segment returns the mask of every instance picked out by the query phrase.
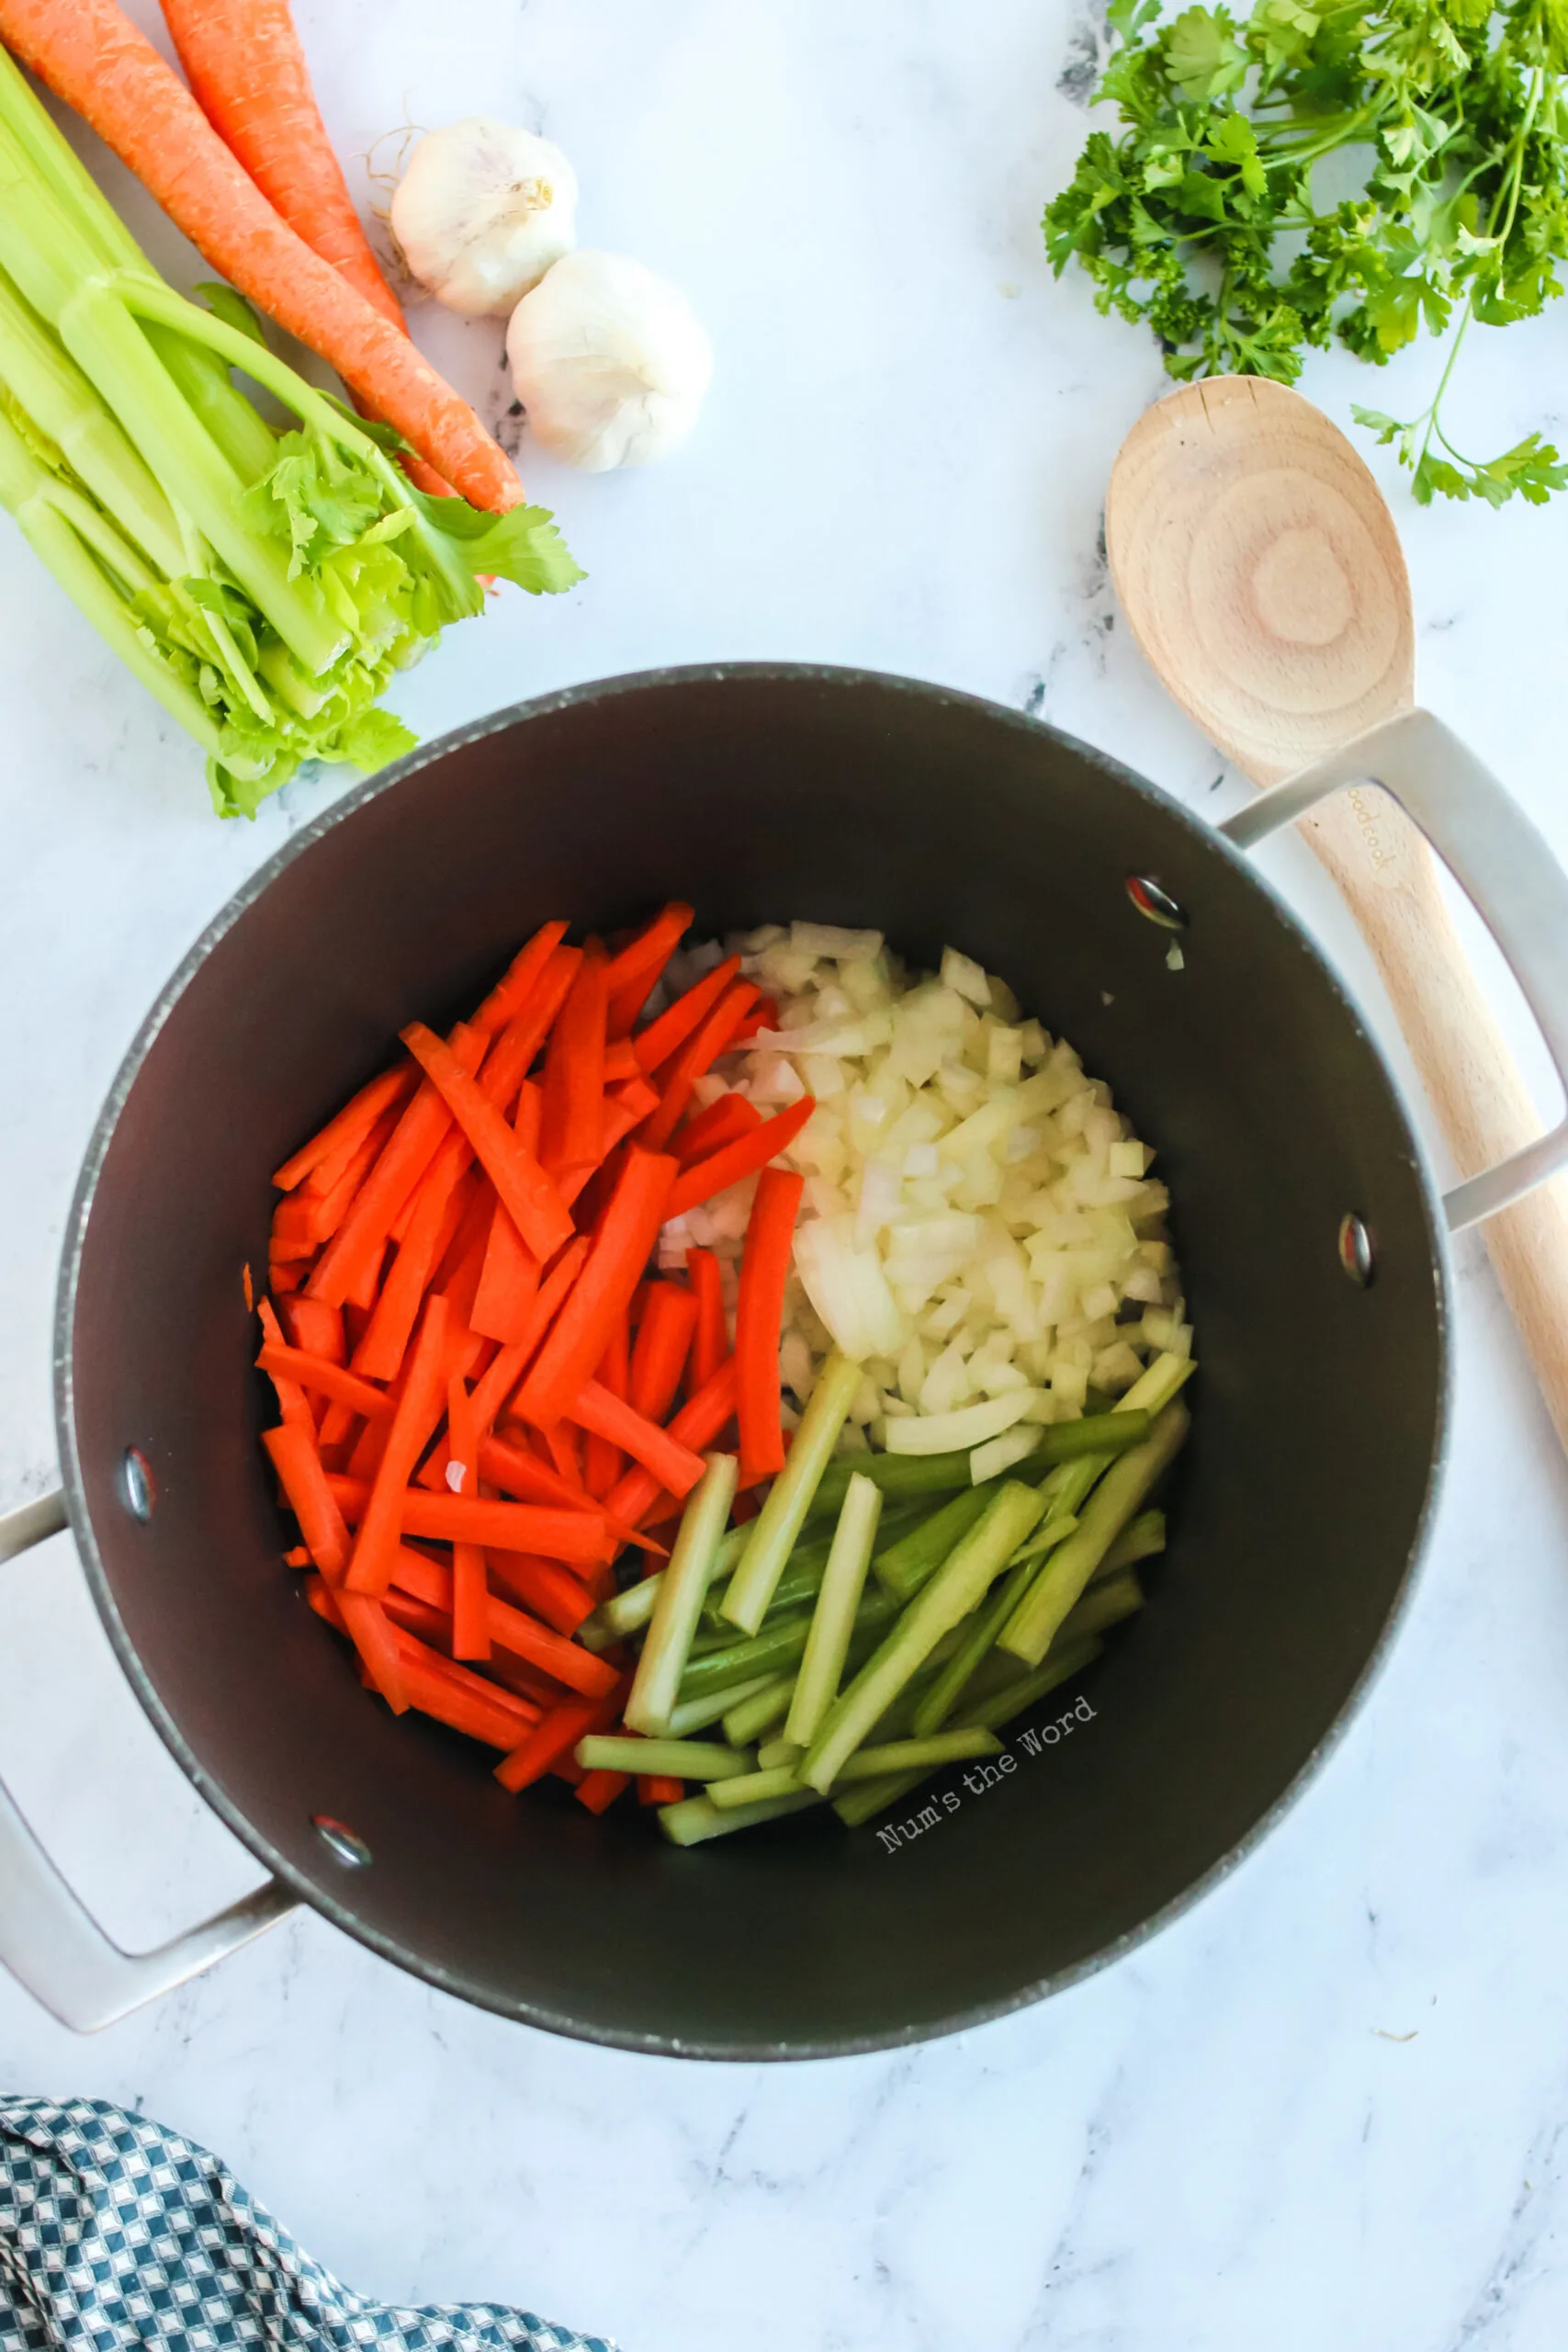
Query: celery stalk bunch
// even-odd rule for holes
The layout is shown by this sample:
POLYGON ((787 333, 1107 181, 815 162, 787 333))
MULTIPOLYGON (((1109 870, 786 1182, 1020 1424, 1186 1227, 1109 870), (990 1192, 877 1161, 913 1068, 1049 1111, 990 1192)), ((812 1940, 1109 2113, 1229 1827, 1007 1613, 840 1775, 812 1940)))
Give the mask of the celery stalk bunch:
POLYGON ((532 593, 559 593, 582 577, 544 508, 520 504, 501 517, 414 490, 394 460, 401 438, 313 388, 267 349, 258 320, 232 288, 209 286, 205 309, 175 293, 150 266, 7 54, 0 49, 0 502, 70 597, 139 679, 204 749, 213 805, 220 815, 247 815, 312 758, 373 770, 413 745, 411 730, 377 703, 390 679, 436 642, 443 626, 482 610, 481 575, 506 577, 532 593), (296 420, 277 430, 232 380, 239 368, 296 420))

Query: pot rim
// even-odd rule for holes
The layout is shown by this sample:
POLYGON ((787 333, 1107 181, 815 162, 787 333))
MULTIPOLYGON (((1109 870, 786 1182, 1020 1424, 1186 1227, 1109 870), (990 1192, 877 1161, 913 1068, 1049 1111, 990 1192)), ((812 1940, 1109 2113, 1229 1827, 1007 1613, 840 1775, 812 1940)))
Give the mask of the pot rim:
POLYGON ((95 1605, 127 1679, 159 1736, 204 1800, 260 1863, 307 1905, 378 1956, 439 1990, 509 2018, 571 2039, 649 2055, 724 2062, 837 2058, 919 2044, 1018 2012, 1100 1973, 1181 1917, 1252 1858, 1328 1760, 1380 1677, 1407 1613, 1430 1536, 1449 1457, 1453 1374, 1449 1300, 1453 1273, 1436 1176, 1386 1056, 1310 930, 1249 856, 1177 798, 1107 753, 1032 715, 956 687, 852 665, 756 660, 672 665, 581 682, 513 704, 434 739, 345 792, 285 842, 246 879, 200 933, 155 999, 122 1059, 94 1126, 65 1223, 54 1320, 55 1417, 62 1480, 72 1529, 95 1605), (453 752, 529 721, 615 695, 673 686, 753 680, 873 687, 966 709, 1021 732, 1044 735, 1176 820, 1246 875, 1315 960, 1348 1019, 1375 1057, 1404 1123, 1427 1221, 1439 1364, 1435 1434, 1425 1492, 1400 1582, 1377 1638, 1338 1711, 1273 1803, 1234 1844, 1179 1894, 1095 1953, 1006 1995, 911 2027, 807 2041, 713 2041, 607 2030, 532 2002, 501 1999, 358 1917, 325 1883, 313 1880, 259 1832, 196 1757, 141 1662, 118 1609, 93 1531, 74 1422, 73 1330, 85 1236, 109 1148, 128 1097, 167 1019, 209 957, 280 873, 368 804, 453 752))

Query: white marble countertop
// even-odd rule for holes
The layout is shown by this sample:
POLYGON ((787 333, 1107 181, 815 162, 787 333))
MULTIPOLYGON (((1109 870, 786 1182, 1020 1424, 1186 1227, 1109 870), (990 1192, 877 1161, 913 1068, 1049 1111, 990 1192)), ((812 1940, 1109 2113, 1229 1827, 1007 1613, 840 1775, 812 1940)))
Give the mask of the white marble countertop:
MULTIPOLYGON (((1556 2352, 1568 2323, 1568 1477, 1479 1248, 1461 1250, 1452 1464, 1423 1584, 1391 1665, 1328 1767, 1267 1846, 1193 1913, 1120 1967, 1012 2020, 917 2052, 776 2070, 682 2065, 567 2044, 465 2008, 395 1973, 311 1917, 292 1922, 184 1993, 90 2042, 74 2040, 0 1982, 0 2089, 113 2098, 214 2145, 317 2256, 366 2291, 394 2299, 507 2298, 619 2338, 628 2352, 986 2352, 1092 2346, 1100 2352, 1556 2352)), ((1036 224, 1085 128, 1058 78, 1094 35, 1070 0, 299 0, 326 117, 367 202, 363 153, 389 127, 485 109, 548 130, 578 166, 583 241, 634 252, 686 285, 715 334, 719 371, 701 434, 680 458, 641 476, 576 479, 520 452, 592 578, 548 606, 508 594, 402 685, 399 705, 430 734, 542 687, 671 661, 783 655, 864 663, 944 680, 1042 713, 1216 813, 1245 791, 1164 701, 1115 616, 1098 543, 1102 485, 1118 440, 1163 381, 1147 337, 1094 316, 1085 283, 1051 281, 1036 224)), ((0 531, 0 973, 6 994, 0 1185, 0 1508, 52 1483, 49 1344, 55 1255, 78 1160, 104 1091, 146 1003, 204 921, 333 787, 299 783, 248 826, 211 819, 195 752, 113 662, 7 527, 0 531)), ((64 1538, 0 1576, 6 1777, 110 1929, 148 1941, 253 1883, 255 1869, 188 1791, 118 1677, 64 1538)), ((1416 511, 1385 467, 1416 582, 1424 696, 1489 755, 1568 860, 1562 692, 1568 497, 1546 512, 1416 511)), ((1568 318, 1477 335, 1461 401, 1491 443, 1564 423, 1568 318)), ((1358 941, 1304 849, 1286 842, 1269 865, 1397 1046, 1358 941)), ((492 415, 505 404, 499 331, 415 312, 415 331, 492 415)), ((1336 413, 1428 380, 1427 349, 1373 388, 1348 360, 1314 360, 1303 386, 1336 413)), ((126 198, 172 274, 201 272, 126 198)))

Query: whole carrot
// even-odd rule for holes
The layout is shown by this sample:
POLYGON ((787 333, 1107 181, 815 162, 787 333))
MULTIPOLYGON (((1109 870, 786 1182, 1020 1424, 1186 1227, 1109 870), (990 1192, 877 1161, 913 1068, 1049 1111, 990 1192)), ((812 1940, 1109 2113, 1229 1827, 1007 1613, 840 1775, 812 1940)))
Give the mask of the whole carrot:
POLYGON ((324 358, 370 412, 393 424, 442 477, 477 506, 501 514, 523 496, 514 469, 469 407, 417 351, 412 342, 284 221, 213 129, 190 92, 112 0, 0 0, 0 38, 115 151, 215 269, 277 323, 324 358))
POLYGON ((390 322, 401 329, 402 314, 368 243, 318 109, 287 0, 163 0, 163 13, 193 93, 211 124, 285 221, 390 322))

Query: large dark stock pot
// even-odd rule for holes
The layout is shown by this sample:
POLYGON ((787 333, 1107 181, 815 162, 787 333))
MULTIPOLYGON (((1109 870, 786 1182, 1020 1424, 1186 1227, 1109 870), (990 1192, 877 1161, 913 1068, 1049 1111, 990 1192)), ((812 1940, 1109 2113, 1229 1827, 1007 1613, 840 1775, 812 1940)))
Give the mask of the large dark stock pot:
MULTIPOLYGON (((107 1628, 142 1704, 195 1784, 274 1876, 255 1897, 161 1952, 128 1961, 86 1919, 7 1801, 0 1802, 0 1957, 71 2023, 102 2023, 302 1902, 429 1983, 532 2024, 649 2052, 747 2058, 846 2052, 915 2040, 1010 2010, 1112 1959, 1189 1903, 1258 1840, 1332 1741, 1390 1636, 1433 1504, 1447 1394, 1444 1214, 1382 1058, 1316 948, 1235 845, 1294 814, 1325 781, 1258 800, 1225 838, 1117 765, 1034 722, 953 692, 853 672, 756 665, 628 678, 547 696, 434 744, 338 803, 248 883, 175 974, 125 1063, 93 1140, 69 1225, 58 1309, 58 1413, 65 1494, 0 1526, 8 1550, 69 1520, 107 1628), (372 1703, 279 1565, 280 1526, 255 1437, 264 1413, 240 1267, 265 1264, 271 1170, 379 1062, 399 1024, 469 1001, 525 933, 553 913, 606 930, 670 896, 695 900, 699 933, 796 916, 882 928, 908 956, 933 961, 948 940, 1010 978, 1027 1008, 1070 1038, 1159 1150, 1201 1346, 1192 1438, 1150 1603, 1085 1680, 1079 1728, 898 1849, 812 1814, 707 1849, 670 1849, 634 1811, 592 1819, 556 1788, 509 1798, 465 1742, 372 1703), (1179 934, 1145 919, 1128 878, 1151 878, 1185 920, 1179 934)), ((1432 732, 1393 780, 1494 920, 1558 1050, 1568 1038, 1568 895, 1540 839, 1486 777, 1456 771, 1450 738, 1432 732)))

